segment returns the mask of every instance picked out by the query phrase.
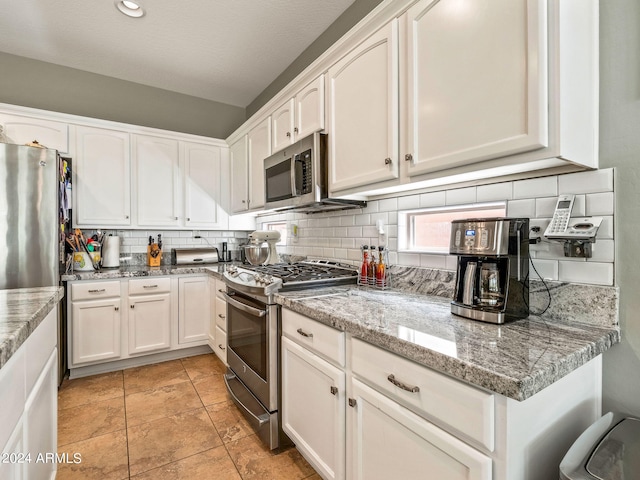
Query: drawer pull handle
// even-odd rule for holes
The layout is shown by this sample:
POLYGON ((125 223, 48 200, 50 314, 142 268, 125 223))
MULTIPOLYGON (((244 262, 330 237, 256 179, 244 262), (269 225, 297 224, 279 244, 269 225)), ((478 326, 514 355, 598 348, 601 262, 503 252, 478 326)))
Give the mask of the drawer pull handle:
POLYGON ((410 386, 406 384, 395 379, 395 377, 392 373, 387 378, 389 382, 402 389, 412 393, 418 393, 421 389, 417 386, 410 386))
POLYGON ((129 308, 134 309, 135 305, 133 304, 129 306, 131 307, 129 308))
POLYGON ((338 391, 338 388, 334 386, 331 386, 330 389, 331 394, 333 395, 337 395, 338 391))
POLYGON ((300 328, 298 328, 296 332, 303 336, 309 338, 313 338, 313 334, 312 333, 308 333, 304 331, 300 328))
POLYGON ((218 289, 218 292, 222 293, 226 293, 226 290, 222 289, 218 289))
POLYGON ((92 289, 88 290, 88 293, 101 293, 106 291, 106 289, 92 289))
POLYGON ((156 285, 143 285, 144 290, 145 289, 152 288, 158 288, 158 287, 157 283, 156 285))
POLYGON ((115 311, 119 311, 119 307, 114 307, 114 309, 115 311))
POLYGON ((218 315, 221 319, 225 319, 226 318, 225 315, 221 314, 218 314, 218 315))
POLYGON ((221 344, 219 344, 218 347, 220 350, 224 351, 227 349, 221 344))
POLYGON ((350 398, 348 400, 348 405, 351 407, 355 407, 357 404, 356 399, 350 398))

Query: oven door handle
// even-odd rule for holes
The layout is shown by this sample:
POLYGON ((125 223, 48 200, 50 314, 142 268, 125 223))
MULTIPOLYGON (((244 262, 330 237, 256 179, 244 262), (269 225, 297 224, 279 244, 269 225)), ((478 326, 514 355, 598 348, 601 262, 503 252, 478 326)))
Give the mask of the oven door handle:
POLYGON ((263 317, 267 314, 266 310, 261 310, 247 305, 235 299, 226 293, 222 293, 229 304, 238 309, 245 312, 257 317, 263 317))

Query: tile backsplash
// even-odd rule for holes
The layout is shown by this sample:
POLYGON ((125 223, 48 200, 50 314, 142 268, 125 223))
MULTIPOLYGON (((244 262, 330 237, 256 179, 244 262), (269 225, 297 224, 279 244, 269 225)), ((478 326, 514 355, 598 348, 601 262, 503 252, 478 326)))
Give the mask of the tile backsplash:
MULTIPOLYGON (((508 217, 529 217, 531 226, 539 226, 543 231, 553 214, 558 194, 576 194, 572 216, 600 216, 604 218, 593 247, 593 258, 565 258, 562 243, 544 241, 531 247, 532 264, 543 278, 556 281, 600 285, 613 285, 615 253, 614 232, 615 201, 614 194, 614 169, 598 170, 460 188, 419 194, 412 194, 370 201, 365 208, 313 214, 285 213, 264 215, 257 218, 257 228, 266 228, 267 223, 287 223, 287 245, 278 247, 281 253, 342 261, 357 264, 361 259, 360 244, 387 245, 391 265, 413 266, 449 270, 455 270, 457 258, 449 255, 398 251, 398 210, 500 201, 506 201, 508 217), (379 235, 376 225, 379 220, 383 221, 385 234, 379 235), (292 236, 293 224, 298 226, 298 238, 292 236)), ((532 268, 532 279, 537 278, 532 268)))

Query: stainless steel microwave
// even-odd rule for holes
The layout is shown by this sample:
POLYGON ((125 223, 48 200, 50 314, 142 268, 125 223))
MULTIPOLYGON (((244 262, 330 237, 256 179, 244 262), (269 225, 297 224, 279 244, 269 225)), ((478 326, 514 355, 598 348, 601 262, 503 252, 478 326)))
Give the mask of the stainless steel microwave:
POLYGON ((365 206, 367 202, 328 198, 327 134, 315 133, 300 140, 286 148, 272 155, 264 160, 265 195, 265 208, 270 209, 294 209, 308 212, 321 211, 359 207, 365 206))

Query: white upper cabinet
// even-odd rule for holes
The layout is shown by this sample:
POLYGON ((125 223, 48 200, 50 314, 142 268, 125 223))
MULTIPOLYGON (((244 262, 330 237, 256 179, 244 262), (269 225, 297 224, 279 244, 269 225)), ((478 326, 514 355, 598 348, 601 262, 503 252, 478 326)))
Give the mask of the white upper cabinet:
POLYGON ((185 142, 183 153, 184 157, 182 170, 184 181, 184 212, 185 226, 189 227, 212 228, 226 228, 225 215, 221 206, 221 189, 222 151, 221 147, 185 142))
POLYGON ((16 115, 11 115, 2 113, 0 116, 0 123, 3 127, 5 135, 13 142, 17 144, 24 144, 36 141, 45 147, 55 149, 62 153, 69 153, 68 129, 68 125, 63 123, 16 115))
POLYGON ((181 221, 178 202, 180 194, 180 170, 179 166, 180 154, 178 141, 164 138, 142 135, 134 135, 132 139, 132 152, 134 179, 134 201, 136 205, 137 217, 137 224, 141 226, 178 226, 181 221))
POLYGON ((248 165, 248 142, 247 135, 243 135, 241 138, 231 145, 229 149, 230 163, 230 183, 231 187, 230 198, 230 208, 232 213, 241 213, 247 211, 249 207, 248 198, 249 200, 248 189, 249 176, 248 165))
POLYGON ((249 176, 249 200, 248 198, 249 209, 253 210, 263 207, 265 202, 264 169, 264 159, 271 154, 271 117, 267 117, 250 131, 247 136, 249 176))
POLYGON ((76 148, 74 155, 74 193, 73 197, 75 221, 77 225, 117 226, 131 226, 130 177, 130 155, 129 134, 124 132, 92 127, 77 126, 75 130, 76 148))
POLYGON ((393 20, 359 45, 330 68, 327 74, 327 97, 329 157, 329 187, 330 193, 399 177, 398 158, 398 34, 398 21, 393 20))
POLYGON ((324 129, 324 76, 321 75, 301 90, 298 94, 272 113, 272 152, 276 152, 310 134, 324 129))
POLYGON ((547 13, 544 1, 510 0, 484 0, 457 2, 422 0, 407 11, 406 64, 406 118, 409 158, 409 176, 543 148, 548 145, 547 44, 547 13))

